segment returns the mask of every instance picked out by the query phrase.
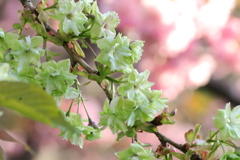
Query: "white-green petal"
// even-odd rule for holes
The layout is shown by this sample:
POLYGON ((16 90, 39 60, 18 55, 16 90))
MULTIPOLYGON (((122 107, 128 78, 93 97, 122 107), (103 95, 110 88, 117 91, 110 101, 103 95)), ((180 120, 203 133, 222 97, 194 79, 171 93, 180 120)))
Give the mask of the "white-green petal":
POLYGON ((58 4, 59 6, 59 10, 60 12, 65 14, 70 13, 73 8, 73 7, 75 4, 76 3, 72 0, 59 0, 58 4))
POLYGON ((72 21, 65 17, 64 21, 63 22, 63 30, 65 33, 69 33, 70 28, 72 24, 71 21, 72 23, 72 21))
POLYGON ((238 137, 239 140, 240 136, 240 125, 236 125, 234 126, 233 127, 233 128, 238 137))
POLYGON ((30 36, 27 36, 26 39, 26 43, 29 48, 31 47, 31 40, 30 36))
POLYGON ((231 108, 230 103, 227 103, 225 107, 226 115, 229 116, 231 115, 231 108))
POLYGON ((240 121, 240 105, 235 107, 234 107, 232 111, 231 117, 234 119, 239 119, 240 121))
POLYGON ((4 38, 5 36, 5 34, 3 30, 2 29, 1 27, 0 29, 0 37, 4 38))
POLYGON ((229 130, 227 126, 226 128, 222 129, 219 130, 220 138, 223 140, 225 140, 231 137, 229 135, 229 130))
POLYGON ((40 36, 36 36, 32 38, 31 39, 31 48, 38 48, 41 44, 42 46, 43 41, 43 38, 40 36))
POLYGON ((239 138, 236 132, 233 127, 232 125, 230 128, 229 126, 229 134, 232 139, 238 139, 239 138))
POLYGON ((227 124, 226 120, 220 117, 215 117, 213 118, 214 124, 214 126, 218 129, 220 129, 226 126, 226 122, 227 124))

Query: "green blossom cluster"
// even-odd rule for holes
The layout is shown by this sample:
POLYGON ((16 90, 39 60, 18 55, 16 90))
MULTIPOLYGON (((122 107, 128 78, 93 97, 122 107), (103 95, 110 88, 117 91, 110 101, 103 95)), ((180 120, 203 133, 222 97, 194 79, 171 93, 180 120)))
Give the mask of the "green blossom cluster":
POLYGON ((129 73, 124 75, 120 78, 120 81, 126 82, 120 85, 117 89, 119 94, 135 102, 135 105, 134 110, 132 110, 128 125, 132 126, 136 120, 141 120, 142 122, 151 121, 158 112, 166 107, 165 103, 168 100, 164 98, 160 98, 160 97, 162 93, 160 90, 151 90, 151 88, 154 84, 154 83, 147 81, 148 77, 150 73, 149 71, 145 71, 139 74, 137 70, 131 70, 133 71, 129 73))
POLYGON ((22 40, 12 40, 10 47, 12 49, 11 53, 13 56, 14 60, 18 62, 17 71, 19 72, 25 68, 29 67, 31 65, 29 64, 34 64, 35 66, 40 67, 41 64, 40 59, 44 54, 44 50, 39 46, 43 44, 43 38, 39 36, 36 36, 32 38, 31 39, 29 35, 27 38, 26 36, 26 41, 22 40))
POLYGON ((82 148, 84 144, 83 138, 82 135, 85 135, 85 139, 89 141, 96 140, 96 139, 100 139, 102 136, 101 132, 97 129, 94 128, 90 126, 86 126, 83 124, 83 120, 80 114, 77 114, 71 113, 71 115, 70 117, 66 117, 66 120, 73 126, 77 129, 77 133, 75 130, 75 132, 64 129, 61 129, 61 134, 58 136, 62 136, 64 140, 66 140, 70 139, 70 142, 74 145, 79 145, 80 148, 82 148))
POLYGON ((64 59, 66 60, 62 60, 56 63, 55 61, 50 61, 42 63, 41 69, 37 69, 38 73, 38 74, 36 77, 44 88, 45 88, 46 92, 54 96, 54 97, 58 97, 64 95, 66 92, 68 88, 72 86, 77 76, 69 72, 70 68, 70 60, 68 59, 64 59))

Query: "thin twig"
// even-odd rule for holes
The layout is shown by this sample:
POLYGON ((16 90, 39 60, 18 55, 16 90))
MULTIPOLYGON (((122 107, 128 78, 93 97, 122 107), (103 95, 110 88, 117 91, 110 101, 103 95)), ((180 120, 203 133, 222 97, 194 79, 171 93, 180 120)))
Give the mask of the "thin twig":
POLYGON ((89 43, 85 40, 83 40, 83 44, 84 42, 92 52, 94 55, 96 59, 97 55, 89 43))
POLYGON ((85 105, 83 97, 81 96, 80 98, 83 105, 83 106, 88 118, 89 121, 90 117, 88 113, 87 109, 85 105))
POLYGON ((65 117, 69 117, 70 115, 71 110, 73 105, 74 99, 72 99, 70 106, 68 110, 65 115, 67 116, 65 117))
POLYGON ((109 102, 111 102, 113 98, 113 96, 111 92, 106 88, 104 87, 99 83, 98 84, 102 89, 105 93, 107 97, 109 100, 109 102))

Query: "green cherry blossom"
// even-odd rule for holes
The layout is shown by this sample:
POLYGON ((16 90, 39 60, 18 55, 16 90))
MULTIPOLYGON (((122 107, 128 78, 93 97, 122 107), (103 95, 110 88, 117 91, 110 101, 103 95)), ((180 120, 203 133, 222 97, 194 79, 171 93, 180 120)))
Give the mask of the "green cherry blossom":
POLYGON ((121 160, 152 160, 154 159, 154 155, 152 149, 146 149, 142 147, 142 146, 138 144, 132 144, 134 143, 130 144, 130 148, 127 149, 116 153, 114 154, 121 160))
POLYGON ((62 60, 56 63, 55 61, 50 61, 42 63, 41 69, 36 69, 38 73, 38 74, 36 77, 40 82, 43 88, 44 87, 46 91, 46 92, 54 96, 59 97, 57 96, 62 96, 67 93, 68 88, 74 83, 74 80, 77 76, 69 72, 70 68, 70 60, 68 59, 64 59, 66 60, 62 60))
POLYGON ((43 38, 41 36, 37 36, 30 38, 30 36, 29 36, 25 38, 26 40, 27 41, 21 40, 12 40, 10 46, 12 50, 11 53, 14 57, 14 60, 16 60, 18 64, 17 69, 18 73, 19 72, 23 69, 30 66, 31 63, 38 67, 40 67, 41 64, 40 59, 44 54, 44 49, 40 48, 43 42, 43 38))
POLYGON ((123 81, 127 83, 122 83, 118 88, 118 90, 119 94, 127 97, 131 100, 136 101, 149 101, 148 98, 151 94, 151 87, 155 84, 152 82, 147 81, 147 80, 149 76, 150 72, 146 70, 146 71, 139 73, 136 69, 132 71, 132 72, 121 77, 121 81, 123 81))
POLYGON ((125 132, 127 131, 127 127, 125 123, 125 122, 129 116, 134 106, 134 102, 128 99, 123 99, 123 97, 117 97, 113 99, 110 104, 108 99, 105 100, 104 107, 102 112, 100 112, 101 117, 100 121, 99 126, 103 126, 103 128, 109 126, 111 130, 113 133, 117 133, 119 130, 123 132, 125 132))
POLYGON ((90 32, 92 40, 93 39, 97 39, 103 37, 111 36, 115 36, 116 34, 115 28, 117 27, 120 22, 118 15, 116 12, 109 12, 102 14, 99 10, 96 2, 94 2, 94 3, 92 6, 92 13, 95 17, 95 20, 92 27, 90 32))
POLYGON ((129 40, 126 36, 122 36, 119 33, 115 39, 113 36, 110 36, 97 40, 97 45, 101 50, 100 54, 96 57, 95 61, 100 62, 100 63, 109 67, 110 67, 111 71, 116 71, 127 72, 131 71, 133 67, 132 68, 131 58, 132 54, 130 49, 129 46, 129 40))
POLYGON ((75 3, 74 0, 60 0, 58 1, 59 9, 55 11, 55 15, 49 15, 50 17, 59 21, 60 22, 59 24, 60 32, 62 31, 67 34, 72 33, 77 36, 84 30, 85 30, 85 27, 83 26, 87 21, 88 20, 86 16, 82 13, 83 8, 84 10, 85 0, 84 3, 81 1, 77 1, 79 2, 75 3))
POLYGON ((224 140, 230 138, 235 139, 239 139, 240 137, 240 105, 232 109, 234 110, 231 110, 230 103, 227 103, 225 107, 225 111, 224 109, 219 109, 216 115, 213 117, 214 125, 218 130, 219 128, 220 138, 224 140))

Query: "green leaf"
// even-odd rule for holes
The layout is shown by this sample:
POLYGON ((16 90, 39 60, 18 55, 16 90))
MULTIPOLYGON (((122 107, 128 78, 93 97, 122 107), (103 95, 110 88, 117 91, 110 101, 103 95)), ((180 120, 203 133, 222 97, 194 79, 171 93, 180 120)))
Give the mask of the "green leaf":
POLYGON ((137 143, 138 144, 143 147, 148 147, 153 146, 149 143, 143 143, 138 140, 137 143))
POLYGON ((126 150, 115 153, 116 156, 121 160, 130 160, 130 159, 134 154, 133 150, 130 148, 126 149, 126 150))
POLYGON ((58 46, 62 46, 63 44, 63 40, 60 38, 59 37, 48 34, 47 35, 47 40, 48 40, 58 46))
POLYGON ((195 139, 194 135, 194 131, 195 130, 191 129, 189 131, 185 133, 185 141, 189 144, 191 145, 194 141, 195 139))
POLYGON ((141 145, 137 144, 131 144, 131 147, 135 153, 140 152, 144 152, 144 149, 141 145))
POLYGON ((210 157, 215 154, 217 150, 221 145, 222 144, 218 141, 212 144, 210 152, 208 153, 208 157, 210 157))
POLYGON ((196 124, 194 132, 194 137, 196 138, 200 130, 202 125, 198 124, 196 124))
POLYGON ((158 131, 157 127, 155 125, 144 122, 138 121, 137 120, 134 126, 135 129, 137 130, 141 130, 149 133, 153 133, 158 131))
POLYGON ((51 52, 50 50, 46 49, 46 61, 48 61, 52 59, 52 57, 61 55, 62 54, 51 52))
POLYGON ((89 74, 88 77, 88 79, 95 81, 99 83, 101 83, 103 79, 102 77, 95 74, 89 74))
POLYGON ((85 55, 83 51, 79 45, 79 43, 75 40, 70 41, 74 44, 74 48, 78 55, 85 58, 85 55))
POLYGON ((125 136, 125 133, 123 132, 119 132, 117 135, 117 140, 115 141, 118 141, 125 136))
POLYGON ((90 134, 86 135, 85 139, 89 141, 92 141, 97 139, 101 139, 102 137, 102 132, 98 130, 94 130, 96 131, 90 132, 90 134))
POLYGON ((0 83, 0 106, 6 107, 8 108, 19 112, 25 116, 31 119, 50 125, 55 125, 72 130, 71 126, 66 122, 64 117, 62 113, 57 107, 53 98, 49 95, 41 88, 35 85, 25 83, 21 82, 7 82, 3 81, 1 82, 0 83))
POLYGON ((22 25, 18 23, 14 23, 16 24, 13 24, 12 28, 15 29, 22 29, 22 25))
POLYGON ((126 136, 129 137, 134 137, 136 134, 136 132, 135 128, 132 128, 128 127, 128 131, 126 132, 126 136))
POLYGON ((189 150, 188 150, 185 156, 185 159, 189 160, 194 152, 195 151, 189 150))
MULTIPOLYGON (((74 74, 78 75, 85 77, 88 77, 88 72, 84 70, 85 71, 79 71, 74 74)), ((90 80, 90 82, 91 82, 91 81, 90 80)))

